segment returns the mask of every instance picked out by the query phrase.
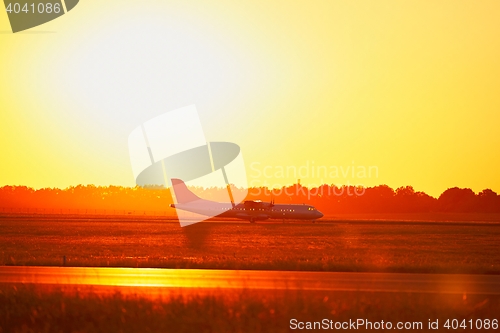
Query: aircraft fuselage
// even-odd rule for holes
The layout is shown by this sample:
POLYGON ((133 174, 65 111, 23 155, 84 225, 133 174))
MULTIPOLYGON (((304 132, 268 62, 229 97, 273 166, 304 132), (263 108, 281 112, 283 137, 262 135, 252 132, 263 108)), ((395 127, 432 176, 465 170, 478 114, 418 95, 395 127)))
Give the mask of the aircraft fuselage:
POLYGON ((172 205, 175 208, 203 215, 212 216, 217 216, 227 218, 236 218, 254 221, 273 219, 288 219, 315 220, 323 217, 323 214, 317 210, 312 206, 304 204, 274 204, 257 202, 246 202, 234 206, 230 203, 220 203, 202 200, 172 205))

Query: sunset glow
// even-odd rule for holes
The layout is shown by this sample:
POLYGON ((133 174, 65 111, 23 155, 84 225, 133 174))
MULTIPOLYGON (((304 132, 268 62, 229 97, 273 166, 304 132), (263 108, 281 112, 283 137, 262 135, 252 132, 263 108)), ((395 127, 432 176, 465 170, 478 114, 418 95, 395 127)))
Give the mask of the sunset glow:
POLYGON ((126 142, 129 133, 140 124, 167 111, 196 103, 207 140, 235 142, 241 147, 250 186, 278 186, 294 184, 300 177, 302 185, 341 184, 372 186, 386 184, 393 188, 408 185, 434 196, 453 186, 470 188, 477 193, 486 188, 500 192, 499 126, 500 122, 500 38, 499 1, 437 1, 316 2, 250 2, 243 4, 228 1, 188 3, 180 1, 151 1, 147 2, 83 0, 70 14, 23 33, 11 34, 6 12, 0 13, 0 92, 0 150, 2 154, 0 185, 24 185, 32 187, 65 187, 82 184, 135 186, 126 142), (362 178, 349 172, 337 177, 319 175, 303 177, 292 174, 265 176, 264 169, 310 166, 343 169, 350 167, 376 168, 378 172, 362 178))

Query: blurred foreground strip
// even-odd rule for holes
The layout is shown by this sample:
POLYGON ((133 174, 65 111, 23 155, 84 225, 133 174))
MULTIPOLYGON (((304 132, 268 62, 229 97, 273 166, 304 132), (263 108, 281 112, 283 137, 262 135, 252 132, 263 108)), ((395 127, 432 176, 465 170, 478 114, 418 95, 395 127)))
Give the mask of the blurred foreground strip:
POLYGON ((444 293, 451 294, 479 294, 500 295, 500 276, 496 275, 429 274, 335 272, 309 272, 237 270, 179 269, 122 268, 59 267, 58 267, 2 266, 0 270, 0 283, 59 285, 104 286, 110 286, 124 289, 132 287, 141 288, 163 288, 230 289, 250 289, 344 291, 391 292, 444 293))

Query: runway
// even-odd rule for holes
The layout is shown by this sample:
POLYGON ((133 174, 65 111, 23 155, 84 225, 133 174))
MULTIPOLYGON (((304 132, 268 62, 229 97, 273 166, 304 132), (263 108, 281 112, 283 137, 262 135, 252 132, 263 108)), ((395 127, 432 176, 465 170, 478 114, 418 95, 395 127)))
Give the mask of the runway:
POLYGON ((394 273, 308 272, 283 271, 229 270, 177 269, 122 268, 59 267, 3 266, 0 270, 0 283, 73 286, 113 287, 118 290, 130 288, 138 289, 151 288, 156 290, 171 289, 225 289, 290 290, 343 291, 386 292, 444 293, 449 294, 477 294, 500 295, 500 276, 496 275, 415 274, 394 273))

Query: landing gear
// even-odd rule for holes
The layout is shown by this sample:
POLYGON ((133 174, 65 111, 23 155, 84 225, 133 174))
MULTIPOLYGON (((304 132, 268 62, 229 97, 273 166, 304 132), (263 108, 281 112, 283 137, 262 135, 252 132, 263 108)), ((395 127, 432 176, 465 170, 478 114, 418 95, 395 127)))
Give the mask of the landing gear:
POLYGON ((248 221, 250 221, 250 223, 255 223, 255 219, 252 218, 248 221))

